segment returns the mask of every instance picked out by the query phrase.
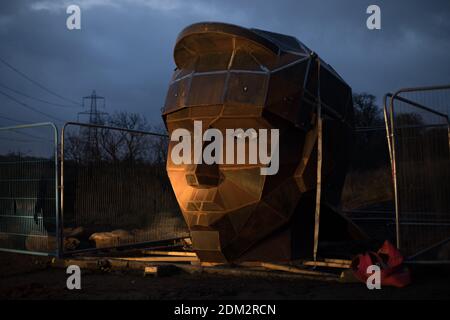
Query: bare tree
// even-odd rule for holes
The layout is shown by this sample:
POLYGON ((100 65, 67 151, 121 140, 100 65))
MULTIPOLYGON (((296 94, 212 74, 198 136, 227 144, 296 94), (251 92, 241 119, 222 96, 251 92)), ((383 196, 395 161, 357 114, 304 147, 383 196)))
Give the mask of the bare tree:
POLYGON ((153 157, 154 162, 158 164, 165 164, 167 159, 168 144, 169 140, 168 137, 164 137, 168 135, 166 128, 162 123, 157 125, 153 126, 151 132, 163 135, 165 136, 155 136, 152 140, 151 146, 151 150, 153 157))
POLYGON ((383 120, 380 108, 375 103, 376 98, 374 95, 367 93, 354 93, 353 96, 353 100, 355 116, 355 127, 370 127, 379 126, 383 124, 383 120))
POLYGON ((67 137, 64 145, 64 149, 65 159, 72 160, 76 162, 76 163, 80 163, 83 160, 85 151, 84 145, 86 144, 82 141, 81 135, 70 133, 72 134, 67 134, 67 137))
MULTIPOLYGON (((139 133, 132 133, 125 131, 117 131, 105 129, 102 129, 100 136, 101 145, 108 157, 113 161, 124 160, 132 162, 138 160, 142 160, 147 159, 150 146, 147 135, 139 133)), ((132 130, 143 131, 147 131, 151 128, 145 117, 137 113, 117 112, 107 118, 106 122, 109 126, 132 130)))
POLYGON ((157 164, 164 164, 167 157, 168 139, 164 136, 155 136, 146 133, 151 132, 166 135, 166 129, 162 124, 151 126, 145 117, 137 113, 117 112, 104 119, 104 125, 119 128, 138 131, 142 131, 142 133, 100 128, 95 128, 95 139, 87 139, 87 135, 82 133, 88 129, 83 128, 76 132, 72 132, 67 135, 65 150, 68 159, 74 160, 77 162, 89 162, 98 160, 115 162, 128 161, 131 163, 138 161, 150 162, 157 164), (92 154, 99 155, 99 159, 92 159, 92 154), (95 148, 94 152, 88 152, 85 150, 90 150, 95 148))
POLYGON ((366 170, 369 168, 376 168, 385 166, 388 162, 388 154, 386 138, 386 133, 383 128, 384 121, 381 109, 376 105, 375 101, 376 99, 374 95, 367 93, 355 93, 353 97, 355 120, 355 128, 372 128, 377 127, 381 130, 355 131, 355 141, 354 150, 352 158, 352 165, 353 169, 361 169, 366 170))

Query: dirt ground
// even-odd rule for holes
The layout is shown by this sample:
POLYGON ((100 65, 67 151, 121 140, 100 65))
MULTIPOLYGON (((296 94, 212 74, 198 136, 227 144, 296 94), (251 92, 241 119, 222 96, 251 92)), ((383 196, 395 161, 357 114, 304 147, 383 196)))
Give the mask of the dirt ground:
POLYGON ((450 267, 424 267, 412 269, 413 283, 408 287, 401 289, 385 287, 380 290, 368 290, 364 284, 355 283, 351 284, 332 283, 319 281, 303 280, 266 279, 234 276, 227 277, 204 274, 195 275, 182 273, 165 277, 143 277, 140 273, 135 274, 116 272, 103 273, 96 271, 82 270, 82 290, 67 290, 66 285, 67 276, 64 269, 49 268, 47 264, 48 259, 21 255, 0 253, 0 299, 157 299, 171 300, 178 299, 199 299, 203 300, 214 299, 332 299, 450 299, 450 267))

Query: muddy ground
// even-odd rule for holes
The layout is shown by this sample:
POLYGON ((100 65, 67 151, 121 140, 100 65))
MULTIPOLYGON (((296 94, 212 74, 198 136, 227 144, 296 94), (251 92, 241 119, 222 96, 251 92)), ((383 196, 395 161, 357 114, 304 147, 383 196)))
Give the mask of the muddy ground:
POLYGON ((194 275, 182 273, 165 277, 143 277, 140 273, 135 274, 116 272, 102 273, 98 271, 82 270, 82 290, 66 290, 66 275, 65 270, 48 267, 48 259, 22 255, 0 253, 0 299, 160 299, 271 299, 450 299, 450 267, 424 267, 412 269, 413 282, 410 286, 400 289, 390 287, 369 291, 362 283, 344 284, 299 279, 294 280, 253 278, 232 276, 228 277, 203 274, 194 275))

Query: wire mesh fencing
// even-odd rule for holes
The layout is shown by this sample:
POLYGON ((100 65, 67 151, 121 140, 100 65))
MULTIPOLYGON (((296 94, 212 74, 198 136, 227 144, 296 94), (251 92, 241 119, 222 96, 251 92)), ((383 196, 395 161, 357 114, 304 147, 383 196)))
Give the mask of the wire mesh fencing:
POLYGON ((450 180, 449 123, 448 114, 450 103, 450 86, 439 87, 404 89, 391 96, 386 113, 390 139, 388 139, 391 151, 392 165, 394 182, 397 234, 397 245, 407 257, 428 260, 450 260, 450 246, 448 242, 450 238, 450 180))
POLYGON ((189 233, 183 219, 166 173, 165 162, 168 137, 147 132, 93 125, 74 123, 66 123, 62 135, 61 177, 62 197, 62 234, 64 253, 126 246, 179 238, 188 237, 189 233))
POLYGON ((58 255, 58 243, 57 239, 59 198, 58 194, 57 155, 58 135, 57 128, 51 123, 43 123, 0 128, 0 251, 6 251, 39 254, 44 255, 58 255))
POLYGON ((372 238, 382 240, 388 239, 395 242, 395 228, 394 197, 392 179, 390 166, 388 146, 386 142, 386 130, 385 126, 379 125, 369 127, 364 127, 356 128, 354 134, 354 147, 350 161, 345 181, 341 201, 342 211, 372 238))

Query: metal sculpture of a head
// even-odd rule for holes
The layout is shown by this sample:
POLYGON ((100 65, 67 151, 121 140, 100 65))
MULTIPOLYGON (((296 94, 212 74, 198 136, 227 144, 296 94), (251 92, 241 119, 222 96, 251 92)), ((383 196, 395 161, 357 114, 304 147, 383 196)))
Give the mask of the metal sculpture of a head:
POLYGON ((169 144, 167 170, 173 189, 185 220, 191 232, 193 247, 203 261, 231 261, 256 258, 261 259, 289 259, 301 251, 294 248, 305 246, 311 239, 312 212, 316 185, 317 104, 320 98, 323 108, 323 173, 322 182, 324 197, 331 203, 336 202, 340 195, 353 122, 353 108, 350 88, 331 67, 294 37, 221 23, 198 23, 185 28, 178 37, 174 51, 176 67, 167 95, 163 117, 172 140, 169 144), (215 142, 223 146, 212 153, 217 161, 196 161, 195 157, 215 142), (172 158, 182 139, 192 147, 192 153, 180 155, 193 161, 182 162, 172 158), (239 144, 229 143, 227 130, 232 130, 237 138, 243 141, 244 162, 239 160, 239 144), (270 162, 264 162, 260 151, 257 161, 249 161, 252 156, 252 138, 254 141, 253 147, 272 157, 270 162), (223 140, 214 135, 207 135, 208 128, 222 133, 223 140), (267 132, 266 139, 261 139, 260 132, 267 132), (269 169, 263 174, 263 168, 269 169))

